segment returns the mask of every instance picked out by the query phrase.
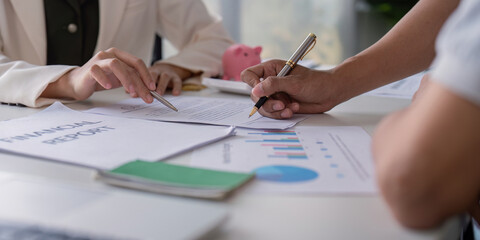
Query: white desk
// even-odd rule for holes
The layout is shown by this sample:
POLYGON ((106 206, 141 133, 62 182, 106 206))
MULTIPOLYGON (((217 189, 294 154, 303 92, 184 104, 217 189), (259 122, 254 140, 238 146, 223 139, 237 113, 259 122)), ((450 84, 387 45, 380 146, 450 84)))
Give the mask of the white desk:
MULTIPOLYGON (((456 239, 459 233, 459 222, 455 219, 448 220, 441 228, 427 231, 413 231, 402 227, 394 220, 380 196, 343 196, 321 195, 271 195, 238 192, 226 200, 231 209, 230 218, 215 235, 213 239, 348 239, 456 239)), ((330 126, 353 125, 361 126, 371 135, 375 127, 382 117, 409 104, 407 100, 360 96, 338 106, 327 114, 315 115, 299 124, 307 126, 330 126)), ((27 174, 97 186, 101 184, 92 178, 93 171, 89 169, 53 162, 39 160, 21 156, 9 155, 0 153, 0 170, 27 174)), ((128 97, 121 88, 115 90, 96 93, 87 101, 80 102, 66 105, 74 109, 83 110, 96 106, 106 105, 128 97)), ((41 110, 28 108, 0 105, 0 120, 4 120, 26 116, 41 110)), ((182 93, 188 95, 236 98, 243 98, 247 96, 224 94, 207 89, 200 92, 192 92, 182 93)), ((184 164, 190 160, 190 152, 174 158, 168 161, 184 164)), ((150 193, 136 192, 141 195, 150 193)))

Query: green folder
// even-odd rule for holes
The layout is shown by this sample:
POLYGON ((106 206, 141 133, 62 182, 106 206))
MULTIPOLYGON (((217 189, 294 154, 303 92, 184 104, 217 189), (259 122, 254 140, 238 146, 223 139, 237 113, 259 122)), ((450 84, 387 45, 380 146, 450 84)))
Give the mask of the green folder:
POLYGON ((223 198, 239 187, 253 178, 254 173, 242 173, 204 169, 170 164, 162 162, 149 162, 137 160, 125 164, 109 171, 99 171, 97 177, 100 180, 113 185, 148 191, 162 193, 193 197, 219 199, 223 198))

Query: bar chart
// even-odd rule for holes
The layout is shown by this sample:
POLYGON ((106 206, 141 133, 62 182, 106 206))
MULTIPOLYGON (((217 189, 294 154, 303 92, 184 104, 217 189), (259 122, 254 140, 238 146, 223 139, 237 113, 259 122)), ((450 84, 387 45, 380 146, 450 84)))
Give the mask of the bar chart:
POLYGON ((245 140, 245 143, 259 144, 260 147, 268 149, 271 149, 271 153, 266 156, 268 158, 277 158, 295 160, 307 160, 308 157, 295 131, 266 130, 261 132, 248 132, 248 136, 256 136, 256 139, 249 139, 245 140))

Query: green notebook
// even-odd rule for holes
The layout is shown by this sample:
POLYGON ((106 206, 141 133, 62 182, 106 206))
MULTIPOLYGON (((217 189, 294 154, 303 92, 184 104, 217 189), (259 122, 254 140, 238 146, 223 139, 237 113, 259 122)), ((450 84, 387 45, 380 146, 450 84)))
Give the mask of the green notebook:
POLYGON ((169 164, 162 162, 149 162, 138 160, 127 163, 110 171, 98 171, 98 179, 110 184, 125 187, 160 193, 165 193, 183 196, 218 199, 223 198, 234 190, 250 180, 255 175, 252 173, 242 173, 212 170, 177 165, 169 164))

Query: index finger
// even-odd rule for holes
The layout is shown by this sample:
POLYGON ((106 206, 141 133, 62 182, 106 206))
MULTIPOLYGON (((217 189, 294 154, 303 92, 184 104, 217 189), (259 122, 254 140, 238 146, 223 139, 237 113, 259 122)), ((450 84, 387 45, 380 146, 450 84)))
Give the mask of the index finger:
POLYGON ((263 66, 261 65, 262 64, 258 65, 248 68, 241 72, 241 80, 246 83, 251 87, 253 87, 259 83, 260 82, 260 78, 263 77, 264 73, 263 75, 264 70, 263 66))
POLYGON ((266 78, 270 76, 276 76, 281 69, 285 65, 285 61, 279 60, 271 60, 266 62, 265 62, 248 68, 243 71, 242 70, 241 77, 242 81, 246 83, 250 86, 253 87, 259 83, 261 78, 266 78))
POLYGON ((111 48, 106 51, 112 53, 121 60, 128 65, 136 70, 139 74, 142 80, 145 85, 150 90, 155 90, 156 88, 155 82, 153 80, 148 69, 143 61, 139 58, 116 48, 111 48))

